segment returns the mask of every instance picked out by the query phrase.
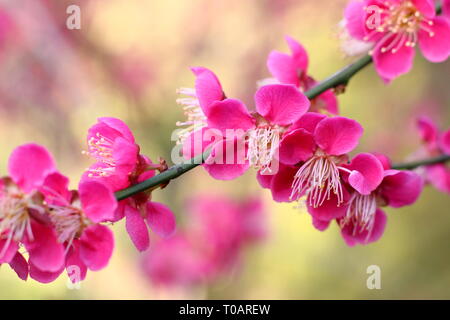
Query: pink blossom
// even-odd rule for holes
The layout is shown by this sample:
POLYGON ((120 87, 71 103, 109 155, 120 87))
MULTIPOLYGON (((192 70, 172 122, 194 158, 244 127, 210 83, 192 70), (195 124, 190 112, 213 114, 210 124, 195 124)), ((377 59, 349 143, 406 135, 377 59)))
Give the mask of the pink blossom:
POLYGON ((36 144, 26 144, 16 148, 12 153, 9 160, 8 167, 10 176, 0 179, 0 264, 8 262, 21 278, 25 280, 28 275, 28 265, 33 269, 43 272, 54 272, 60 269, 64 263, 64 248, 57 240, 57 235, 50 223, 42 197, 38 191, 47 176, 56 171, 53 159, 46 149, 36 144), (19 244, 23 244, 29 255, 28 263, 19 252, 19 244), (29 163, 32 158, 34 163, 29 163))
POLYGON ((129 177, 136 169, 139 159, 139 147, 135 142, 133 134, 125 123, 118 119, 114 118, 99 118, 97 123, 89 129, 87 138, 88 150, 84 153, 97 160, 86 172, 84 178, 93 178, 101 180, 115 191, 125 188, 129 185, 129 177))
MULTIPOLYGON (((417 119, 417 126, 423 145, 414 156, 418 159, 437 156, 445 154, 450 154, 450 128, 443 132, 441 132, 434 122, 429 118, 425 116, 422 116, 417 119)), ((450 168, 444 163, 440 163, 418 168, 418 172, 422 173, 427 183, 431 184, 438 190, 450 194, 450 168)))
POLYGON ((212 145, 212 151, 204 166, 209 173, 216 179, 227 180, 233 179, 241 175, 251 166, 259 170, 264 174, 273 174, 272 164, 277 161, 277 153, 279 142, 285 131, 307 111, 310 104, 308 99, 301 92, 291 85, 276 84, 263 86, 256 92, 255 97, 256 112, 250 113, 247 108, 241 101, 234 99, 226 99, 212 103, 208 108, 207 121, 208 126, 202 129, 201 133, 195 132, 187 139, 183 149, 186 157, 192 157, 192 145, 200 145, 202 150, 194 150, 194 155, 212 145), (205 139, 205 134, 209 134, 214 140, 205 139))
POLYGON ((181 232, 168 239, 157 242, 144 257, 142 261, 142 267, 144 272, 149 278, 154 285, 168 287, 172 287, 176 286, 187 287, 194 286, 206 281, 207 269, 207 261, 203 256, 201 250, 197 249, 195 245, 189 237, 181 232))
MULTIPOLYGON (((160 169, 160 165, 154 164, 146 157, 139 154, 140 148, 135 142, 134 136, 126 124, 116 118, 100 118, 98 123, 88 130, 88 154, 98 161, 91 166, 83 177, 83 181, 99 181, 106 185, 114 191, 126 188, 153 177, 156 169, 160 169)), ((116 221, 126 217, 126 227, 131 239, 138 250, 143 251, 147 249, 149 245, 148 227, 161 236, 166 237, 170 236, 175 228, 175 217, 169 208, 163 204, 151 201, 151 192, 142 192, 124 200, 120 201, 114 216, 107 220, 116 221)))
MULTIPOLYGON (((280 202, 287 202, 294 201, 306 196, 308 205, 318 210, 332 200, 338 205, 342 204, 345 200, 345 191, 342 186, 340 173, 343 169, 343 165, 347 160, 347 153, 353 150, 357 145, 363 131, 361 125, 355 121, 344 117, 328 117, 322 114, 314 113, 305 113, 290 129, 280 142, 279 154, 282 165, 278 173, 270 179, 259 176, 258 180, 263 187, 270 188, 274 200, 280 202)), ((326 217, 329 220, 337 217, 326 217)))
MULTIPOLYGON (((111 189, 99 181, 80 181, 78 191, 68 191, 69 180, 58 172, 48 175, 40 189, 45 198, 49 211, 49 216, 58 238, 58 242, 64 244, 66 253, 65 265, 54 273, 34 274, 35 279, 42 282, 50 282, 57 278, 64 268, 78 267, 79 279, 72 279, 73 282, 84 280, 88 269, 95 271, 104 268, 108 263, 113 251, 114 245, 113 235, 109 228, 98 223, 113 220, 117 204, 115 197, 111 189)), ((30 272, 33 277, 33 272, 31 268, 30 272)))
POLYGON ((397 208, 413 204, 418 199, 423 187, 423 179, 414 172, 406 170, 393 170, 386 166, 387 162, 380 162, 380 157, 366 153, 361 153, 356 156, 346 168, 350 171, 346 178, 350 195, 349 201, 345 204, 346 210, 345 216, 339 219, 338 222, 341 228, 343 238, 350 247, 358 243, 365 244, 376 241, 382 236, 386 222, 386 214, 379 208, 382 206, 388 206, 397 208))
POLYGON ((195 88, 181 88, 177 90, 177 93, 186 97, 177 99, 177 103, 182 106, 187 119, 176 123, 177 126, 184 127, 178 134, 179 138, 179 143, 181 143, 194 131, 207 126, 206 119, 210 105, 216 101, 220 101, 226 98, 219 80, 215 74, 209 69, 202 67, 195 67, 190 68, 196 77, 195 84, 195 88))
POLYGON ((425 58, 431 62, 444 62, 450 54, 450 22, 442 16, 436 16, 433 0, 366 0, 360 1, 352 0, 348 5, 345 11, 346 24, 350 35, 358 40, 373 43, 373 47, 369 52, 373 57, 376 69, 381 78, 388 81, 408 72, 412 67, 415 54, 415 46, 419 44, 420 49, 425 58))
MULTIPOLYGON (((267 62, 268 69, 278 82, 285 84, 291 84, 304 91, 308 91, 318 83, 313 78, 308 75, 308 66, 309 58, 307 52, 302 45, 292 38, 286 35, 285 39, 291 51, 290 55, 275 50, 270 53, 267 62)), ((338 103, 334 92, 330 89, 321 94, 317 97, 311 100, 311 107, 310 111, 318 112, 322 110, 326 111, 332 114, 338 114, 338 103)))

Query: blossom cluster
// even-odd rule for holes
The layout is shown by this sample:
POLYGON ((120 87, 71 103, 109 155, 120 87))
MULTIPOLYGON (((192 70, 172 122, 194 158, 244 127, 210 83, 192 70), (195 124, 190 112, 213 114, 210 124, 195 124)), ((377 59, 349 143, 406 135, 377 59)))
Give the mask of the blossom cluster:
POLYGON ((255 111, 250 111, 242 101, 226 96, 218 78, 212 71, 200 67, 192 69, 196 77, 195 89, 182 89, 178 91, 191 97, 178 100, 186 111, 189 121, 177 123, 186 127, 180 133, 184 156, 188 159, 201 152, 211 150, 203 166, 214 179, 227 180, 239 177, 251 167, 257 169, 257 180, 262 187, 270 190, 274 200, 278 202, 305 202, 313 224, 319 230, 325 230, 333 220, 339 225, 343 237, 348 245, 365 244, 375 241, 383 234, 387 216, 381 208, 387 206, 397 208, 414 203, 420 195, 423 185, 423 178, 414 171, 392 169, 388 158, 381 154, 359 153, 352 157, 350 153, 355 150, 363 133, 363 128, 357 121, 338 115, 337 99, 333 91, 326 91, 311 101, 304 94, 316 82, 307 74, 308 56, 303 46, 291 37, 286 37, 291 54, 274 51, 268 56, 267 65, 273 77, 259 82, 260 87, 255 94, 255 111))
POLYGON ((175 218, 170 209, 163 204, 151 201, 151 191, 141 193, 122 201, 117 202, 114 192, 153 176, 156 170, 165 170, 165 163, 153 164, 150 159, 140 154, 139 149, 130 130, 121 120, 113 118, 100 118, 98 122, 89 129, 87 141, 88 149, 84 153, 96 160, 86 171, 80 180, 77 190, 69 190, 69 180, 57 170, 53 158, 44 147, 34 144, 27 144, 17 147, 11 154, 8 166, 10 174, 0 180, 0 264, 8 263, 21 279, 26 280, 28 276, 42 283, 47 283, 56 279, 66 268, 73 282, 82 281, 86 276, 87 270, 95 271, 104 268, 108 263, 114 248, 114 236, 107 224, 126 218, 126 228, 137 249, 143 251, 149 246, 148 227, 161 236, 166 237, 172 234, 175 228, 175 218), (21 247, 25 248, 27 260, 24 256, 21 247), (75 277, 71 276, 75 267, 75 277))

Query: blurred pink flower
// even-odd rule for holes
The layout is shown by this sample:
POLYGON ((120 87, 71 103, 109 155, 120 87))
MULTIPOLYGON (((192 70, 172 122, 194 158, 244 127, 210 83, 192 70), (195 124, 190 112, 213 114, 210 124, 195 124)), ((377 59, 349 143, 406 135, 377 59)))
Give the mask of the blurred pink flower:
POLYGON ((264 209, 260 198, 251 198, 246 201, 238 203, 224 196, 199 195, 190 199, 187 207, 190 214, 188 226, 170 239, 158 242, 150 250, 143 260, 143 267, 145 272, 154 284, 169 286, 191 286, 211 282, 227 271, 234 267, 239 263, 243 250, 250 244, 261 241, 266 234, 264 209))
MULTIPOLYGON (((273 77, 279 82, 285 84, 292 84, 303 91, 307 91, 314 87, 317 83, 312 77, 308 75, 308 68, 309 58, 307 52, 303 46, 294 39, 286 35, 285 39, 291 51, 291 55, 274 50, 268 55, 267 66, 273 77)), ((330 89, 311 100, 311 106, 310 111, 319 112, 323 110, 333 114, 338 114, 338 102, 333 90, 330 89)), ((263 81, 271 81, 273 80, 267 79, 263 81)))
MULTIPOLYGON (((429 118, 425 116, 421 116, 417 120, 416 124, 420 134, 423 145, 413 157, 418 158, 433 157, 445 154, 450 155, 450 128, 441 133, 435 123, 429 118)), ((421 173, 422 173, 427 183, 431 184, 440 191, 450 194, 450 169, 445 162, 427 166, 416 169, 421 173)))
POLYGON ((416 44, 419 44, 421 51, 425 58, 431 62, 444 62, 450 54, 450 22, 442 16, 436 16, 434 2, 430 0, 365 0, 361 1, 353 0, 348 5, 345 12, 346 25, 351 36, 359 40, 374 43, 373 47, 370 52, 373 56, 376 70, 382 79, 388 82, 401 75, 409 72, 412 67, 416 44))
POLYGON ((16 148, 11 154, 8 165, 10 177, 0 179, 0 264, 9 263, 23 281, 28 277, 28 264, 31 270, 36 270, 40 272, 54 272, 61 269, 64 263, 64 247, 58 242, 56 233, 51 226, 42 198, 38 190, 42 185, 47 175, 56 171, 53 159, 46 149, 36 144, 26 144, 16 148), (19 252, 19 244, 23 244, 29 255, 28 263, 19 252), (29 163, 32 158, 34 163, 29 163))
POLYGON ((113 62, 113 72, 120 84, 134 96, 140 98, 155 80, 155 71, 156 65, 143 56, 138 55, 134 53, 130 53, 116 58, 113 62))

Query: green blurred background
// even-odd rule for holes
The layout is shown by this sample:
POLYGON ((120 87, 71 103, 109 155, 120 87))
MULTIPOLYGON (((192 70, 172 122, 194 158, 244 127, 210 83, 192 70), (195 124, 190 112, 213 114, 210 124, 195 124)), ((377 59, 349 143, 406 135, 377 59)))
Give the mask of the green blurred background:
MULTIPOLYGON (((170 138, 176 121, 183 119, 181 108, 175 104, 177 87, 192 87, 194 78, 187 67, 200 65, 210 68, 217 73, 229 97, 238 97, 251 106, 257 80, 270 76, 264 63, 271 49, 288 51, 283 37, 287 34, 299 40, 310 53, 310 73, 320 81, 353 60, 341 53, 337 25, 342 17, 345 0, 86 0, 24 0, 19 1, 0 1, 0 9, 11 17, 9 31, 1 35, 0 56, 0 173, 5 175, 8 156, 15 146, 32 141, 45 145, 55 156, 60 170, 71 177, 73 186, 90 161, 80 153, 85 147, 85 133, 99 116, 119 117, 131 126, 143 153, 154 159, 161 155, 169 160, 173 142, 170 138), (69 30, 65 27, 66 9, 72 3, 81 7, 81 30, 69 30)), ((450 299, 450 198, 427 186, 416 205, 398 210, 387 209, 388 224, 382 239, 374 244, 352 248, 346 246, 334 224, 325 232, 319 232, 312 227, 309 215, 290 204, 277 204, 272 201, 269 192, 258 187, 253 170, 237 180, 228 182, 214 181, 200 167, 173 182, 162 192, 154 192, 154 199, 167 203, 176 213, 179 225, 183 225, 184 203, 193 195, 207 192, 224 193, 237 198, 256 193, 263 196, 269 212, 269 235, 264 243, 247 251, 245 260, 238 270, 209 286, 190 290, 157 290, 146 280, 139 267, 139 256, 125 233, 123 221, 113 227, 117 240, 117 247, 109 267, 99 272, 90 272, 79 290, 68 290, 66 274, 52 284, 43 285, 31 280, 23 282, 5 265, 0 270, 0 299, 175 299, 179 298, 254 299, 420 299, 450 299), (381 290, 370 290, 366 288, 367 268, 370 264, 381 267, 381 290)), ((412 72, 396 80, 389 86, 384 85, 370 66, 355 76, 345 94, 339 97, 341 114, 359 120, 366 132, 357 151, 385 151, 395 161, 401 161, 419 147, 419 138, 412 125, 415 115, 426 113, 435 118, 443 129, 450 125, 449 63, 431 64, 418 55, 412 72)))

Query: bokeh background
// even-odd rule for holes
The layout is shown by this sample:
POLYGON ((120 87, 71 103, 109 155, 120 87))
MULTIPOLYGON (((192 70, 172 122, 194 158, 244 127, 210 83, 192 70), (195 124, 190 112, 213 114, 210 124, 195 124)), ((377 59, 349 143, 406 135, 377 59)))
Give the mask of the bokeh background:
MULTIPOLYGON (((80 153, 85 147, 85 133, 100 115, 118 117, 129 123, 144 153, 153 158, 160 156, 169 159, 174 142, 170 139, 176 121, 183 119, 181 108, 175 104, 177 87, 192 87, 194 78, 187 67, 201 65, 212 69, 218 74, 228 96, 240 98, 251 106, 257 81, 269 75, 265 63, 271 49, 287 51, 284 35, 292 35, 306 47, 310 55, 310 73, 317 79, 323 79, 352 61, 340 51, 338 26, 346 0, 168 0, 1 0, 0 5, 0 172, 5 175, 8 156, 15 146, 31 141, 46 145, 55 156, 60 170, 71 177, 73 188, 90 161, 80 153), (71 3, 81 7, 81 30, 68 30, 66 9, 71 3)), ((155 192, 154 199, 167 203, 176 213, 180 227, 184 224, 185 203, 195 194, 209 192, 221 193, 240 199, 256 193, 262 196, 268 211, 268 236, 264 242, 247 250, 241 267, 211 284, 193 289, 158 289, 148 282, 139 265, 139 255, 126 235, 123 222, 114 225, 117 247, 108 269, 98 272, 90 272, 79 290, 68 290, 66 274, 52 284, 40 284, 32 280, 23 283, 6 265, 0 269, 0 299, 174 299, 178 298, 255 299, 345 299, 352 298, 375 299, 450 299, 450 198, 427 186, 416 205, 398 210, 387 209, 388 223, 383 239, 373 244, 351 248, 345 245, 335 224, 325 232, 319 232, 312 227, 309 215, 290 204, 277 204, 272 201, 269 192, 258 187, 252 170, 238 180, 227 182, 214 181, 200 167, 173 182, 162 192, 155 192), (368 290, 366 268, 371 265, 379 265, 382 273, 382 290, 368 290)), ((370 66, 354 77, 344 95, 338 96, 342 115, 352 117, 364 125, 365 133, 358 150, 387 152, 395 161, 401 161, 418 148, 419 138, 412 125, 415 115, 426 113, 435 119, 443 129, 450 125, 450 94, 449 86, 450 63, 430 64, 418 55, 412 72, 396 80, 389 86, 384 85, 370 66)))

